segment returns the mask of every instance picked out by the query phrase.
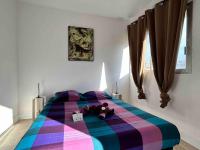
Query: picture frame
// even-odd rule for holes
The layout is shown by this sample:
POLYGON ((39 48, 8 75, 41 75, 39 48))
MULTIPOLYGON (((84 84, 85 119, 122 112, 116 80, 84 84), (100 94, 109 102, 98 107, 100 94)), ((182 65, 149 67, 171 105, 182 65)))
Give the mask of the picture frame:
POLYGON ((92 28, 88 28, 72 26, 68 26, 68 60, 71 61, 94 61, 94 31, 92 28))

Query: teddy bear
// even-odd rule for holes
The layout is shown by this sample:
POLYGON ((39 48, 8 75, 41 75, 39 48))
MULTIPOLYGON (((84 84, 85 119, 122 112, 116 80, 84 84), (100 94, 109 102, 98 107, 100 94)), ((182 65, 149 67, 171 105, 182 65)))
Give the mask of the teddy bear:
POLYGON ((109 108, 107 103, 103 103, 103 105, 102 105, 99 113, 98 116, 100 119, 105 119, 111 117, 114 113, 114 109, 111 109, 109 108))
POLYGON ((89 114, 93 114, 97 116, 101 119, 105 119, 111 117, 114 113, 114 109, 110 109, 108 106, 108 103, 104 103, 100 105, 96 105, 88 106, 88 105, 82 108, 81 112, 82 112, 84 116, 89 114))

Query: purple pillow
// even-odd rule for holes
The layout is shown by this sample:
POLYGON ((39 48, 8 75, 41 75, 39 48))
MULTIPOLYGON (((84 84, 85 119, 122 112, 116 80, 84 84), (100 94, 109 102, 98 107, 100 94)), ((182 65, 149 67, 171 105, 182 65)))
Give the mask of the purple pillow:
POLYGON ((61 101, 76 101, 80 100, 80 93, 74 90, 70 90, 66 91, 58 92, 54 95, 56 96, 56 100, 61 101))
POLYGON ((90 91, 88 92, 87 92, 83 94, 82 93, 82 97, 85 99, 83 100, 99 100, 108 99, 112 99, 112 97, 110 95, 103 91, 90 91))

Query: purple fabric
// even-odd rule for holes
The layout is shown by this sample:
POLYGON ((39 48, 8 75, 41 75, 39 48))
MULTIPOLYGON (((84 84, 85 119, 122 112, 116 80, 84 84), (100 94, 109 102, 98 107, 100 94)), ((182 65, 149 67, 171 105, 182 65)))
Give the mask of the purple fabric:
POLYGON ((74 90, 67 90, 69 91, 58 92, 54 95, 57 97, 57 101, 63 101, 61 102, 70 101, 76 101, 80 100, 80 93, 74 90))
POLYGON ((165 149, 173 146, 179 143, 180 139, 179 133, 176 127, 168 122, 157 117, 149 114, 135 107, 133 107, 119 100, 115 99, 109 100, 110 99, 99 100, 95 100, 72 102, 55 102, 51 101, 47 104, 42 112, 38 117, 17 146, 16 150, 28 149, 41 150, 51 149, 64 150, 80 150, 84 149, 89 150, 101 150, 105 149, 114 150, 126 149, 135 150, 156 150, 165 149), (72 117, 72 113, 77 110, 79 110, 83 107, 87 105, 91 106, 94 105, 102 104, 107 103, 110 108, 114 108, 115 114, 111 117, 107 119, 102 120, 97 117, 93 115, 84 116, 84 120, 77 122, 73 122, 72 117))
POLYGON ((107 92, 101 91, 91 91, 87 92, 81 95, 87 100, 100 100, 107 99, 111 99, 113 98, 106 93, 107 92))

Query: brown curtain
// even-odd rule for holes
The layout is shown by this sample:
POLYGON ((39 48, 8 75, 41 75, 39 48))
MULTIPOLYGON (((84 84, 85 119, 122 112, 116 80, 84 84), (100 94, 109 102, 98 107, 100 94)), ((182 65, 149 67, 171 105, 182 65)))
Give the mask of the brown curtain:
POLYGON ((160 95, 161 99, 161 103, 160 107, 165 108, 170 100, 168 93, 168 92, 173 82, 174 77, 175 73, 176 65, 178 50, 180 39, 186 8, 186 0, 166 0, 163 2, 161 2, 157 4, 153 10, 147 10, 146 13, 147 25, 149 32, 150 38, 151 52, 154 71, 154 74, 161 93, 160 95))
POLYGON ((139 96, 138 94, 138 99, 146 99, 145 95, 143 91, 142 85, 143 81, 143 68, 142 63, 143 47, 143 43, 145 38, 146 28, 146 20, 144 16, 138 18, 138 20, 129 25, 128 26, 128 36, 129 44, 130 56, 132 72, 133 77, 136 87, 137 85, 139 96))

